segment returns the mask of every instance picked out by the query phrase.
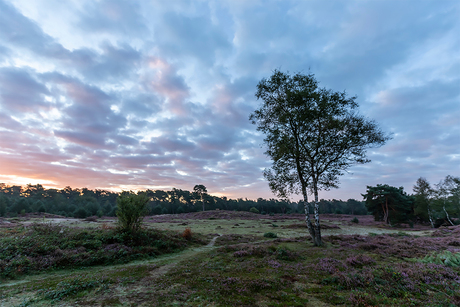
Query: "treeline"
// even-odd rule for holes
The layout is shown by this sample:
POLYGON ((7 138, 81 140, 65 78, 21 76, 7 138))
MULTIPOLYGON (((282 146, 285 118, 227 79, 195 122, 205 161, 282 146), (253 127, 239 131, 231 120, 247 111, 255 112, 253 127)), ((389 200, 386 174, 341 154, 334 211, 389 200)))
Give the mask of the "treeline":
POLYGON ((370 186, 367 187, 367 193, 363 195, 368 210, 374 217, 376 221, 382 221, 390 225, 396 225, 402 223, 406 223, 412 226, 414 223, 429 224, 434 228, 444 225, 451 225, 460 224, 460 177, 454 177, 449 175, 433 186, 425 178, 420 177, 416 182, 413 188, 414 194, 410 195, 403 191, 403 187, 398 188, 383 184, 374 187, 370 186))
MULTIPOLYGON (((120 193, 97 189, 91 190, 86 188, 76 189, 69 187, 62 189, 46 189, 40 184, 33 185, 29 184, 25 187, 15 185, 11 186, 0 183, 0 216, 7 216, 11 217, 32 212, 43 212, 70 217, 84 218, 90 216, 116 216, 116 200, 120 193)), ((150 215, 187 213, 201 211, 204 203, 205 210, 215 210, 248 211, 254 207, 262 214, 277 213, 304 213, 304 207, 302 202, 295 202, 273 199, 258 198, 257 200, 241 199, 231 199, 204 194, 202 204, 201 196, 193 192, 174 188, 170 191, 154 190, 147 190, 138 193, 145 193, 150 199, 148 206, 150 215)), ((345 201, 339 200, 320 200, 320 213, 351 214, 367 214, 364 203, 353 199, 345 201)))

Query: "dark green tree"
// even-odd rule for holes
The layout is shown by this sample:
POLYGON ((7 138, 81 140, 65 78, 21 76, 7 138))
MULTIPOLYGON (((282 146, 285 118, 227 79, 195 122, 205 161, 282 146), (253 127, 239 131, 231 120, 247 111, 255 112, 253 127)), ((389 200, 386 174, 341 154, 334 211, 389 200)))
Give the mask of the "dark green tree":
POLYGON ((118 222, 120 231, 125 232, 136 232, 140 230, 142 225, 143 219, 148 213, 147 206, 149 201, 149 197, 145 193, 141 193, 135 194, 132 192, 125 192, 127 191, 121 193, 117 199, 117 207, 116 214, 118 218, 118 222))
POLYGON ((90 214, 84 207, 79 207, 74 211, 73 216, 76 218, 85 218, 91 215, 90 214))
POLYGON ((414 209, 414 198, 408 195, 404 192, 403 187, 398 188, 384 184, 385 185, 379 184, 375 187, 367 186, 367 193, 362 195, 365 200, 367 209, 374 217, 376 221, 383 221, 388 224, 407 223, 411 223, 414 217, 413 215, 414 209))
POLYGON ((23 209, 25 212, 29 212, 29 207, 30 205, 28 200, 26 199, 28 198, 21 197, 19 198, 17 198, 16 201, 10 209, 11 212, 15 212, 19 214, 23 209))
POLYGON ((432 204, 435 191, 431 188, 430 184, 426 178, 421 177, 417 179, 416 183, 413 188, 414 196, 414 214, 422 221, 429 221, 433 229, 434 227, 434 220, 432 210, 432 204))
POLYGON ((292 193, 302 193, 307 226, 315 245, 322 245, 320 227, 318 190, 338 187, 338 179, 351 165, 371 162, 366 156, 366 149, 383 145, 389 138, 380 130, 375 122, 367 119, 356 112, 358 105, 355 101, 356 97, 347 97, 346 92, 336 92, 318 86, 318 82, 312 74, 307 75, 299 74, 292 75, 276 70, 269 79, 262 79, 257 86, 256 97, 264 102, 262 106, 249 116, 252 123, 257 125, 257 129, 265 134, 266 153, 273 161, 271 169, 264 172, 271 189, 278 197, 285 198, 292 193), (315 225, 311 224, 307 192, 311 192, 315 199, 314 213, 315 225))
POLYGON ((5 215, 7 211, 7 198, 2 194, 0 194, 0 217, 6 216, 5 215))
POLYGON ((206 187, 204 185, 200 184, 201 185, 195 185, 193 189, 194 194, 201 200, 203 211, 205 211, 205 204, 203 200, 204 196, 206 195, 207 191, 206 187))
POLYGON ((356 199, 348 199, 346 205, 346 209, 347 213, 354 215, 363 215, 367 214, 367 210, 363 202, 355 200, 356 199))

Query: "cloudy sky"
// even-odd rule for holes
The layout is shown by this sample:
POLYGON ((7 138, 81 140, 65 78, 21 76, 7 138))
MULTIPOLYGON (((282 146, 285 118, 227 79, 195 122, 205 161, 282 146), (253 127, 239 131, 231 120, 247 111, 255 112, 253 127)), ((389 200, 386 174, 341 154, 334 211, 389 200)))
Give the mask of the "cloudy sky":
POLYGON ((264 155, 263 138, 248 120, 249 114, 262 103, 254 98, 257 83, 276 69, 292 72, 313 73, 324 87, 358 96, 361 113, 376 120, 385 132, 393 133, 393 139, 381 148, 369 150, 370 164, 352 167, 342 178, 340 189, 320 193, 321 198, 360 199, 367 186, 382 183, 403 187, 410 192, 417 178, 423 176, 434 184, 447 175, 460 176, 460 4, 459 0, 311 1, 241 1, 231 0, 207 1, 33 0, 0 0, 0 181, 9 184, 40 183, 47 187, 61 188, 65 186, 110 189, 192 189, 195 184, 204 184, 212 194, 248 198, 273 197, 261 172, 271 163, 264 155))

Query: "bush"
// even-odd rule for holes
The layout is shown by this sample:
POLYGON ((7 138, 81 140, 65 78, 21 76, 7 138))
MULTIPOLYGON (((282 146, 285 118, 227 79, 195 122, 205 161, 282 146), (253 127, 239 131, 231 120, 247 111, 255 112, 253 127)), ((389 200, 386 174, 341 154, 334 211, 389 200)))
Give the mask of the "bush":
POLYGON ((148 210, 147 205, 149 201, 148 195, 142 194, 134 194, 131 192, 123 192, 117 199, 117 207, 116 214, 118 218, 118 222, 120 231, 125 232, 138 232, 141 228, 143 219, 146 214, 147 216, 148 210))
POLYGON ((260 213, 258 209, 254 207, 250 208, 249 212, 256 213, 256 214, 260 213))
POLYGON ((357 217, 355 217, 350 221, 354 223, 359 223, 359 221, 357 217))
POLYGON ((184 238, 187 240, 190 240, 192 237, 192 232, 190 228, 186 228, 183 233, 182 236, 184 238))
POLYGON ((75 218, 85 218, 89 216, 90 215, 88 211, 85 208, 81 207, 77 209, 76 209, 74 213, 73 214, 75 218))
POLYGON ((277 234, 276 233, 268 232, 266 233, 262 236, 269 238, 277 238, 277 234))

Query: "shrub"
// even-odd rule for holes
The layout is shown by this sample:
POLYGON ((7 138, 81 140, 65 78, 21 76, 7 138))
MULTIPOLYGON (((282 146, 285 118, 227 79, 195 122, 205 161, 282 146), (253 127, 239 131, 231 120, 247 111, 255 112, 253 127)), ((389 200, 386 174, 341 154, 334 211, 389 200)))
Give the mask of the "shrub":
POLYGON ((359 223, 359 221, 357 217, 355 217, 350 221, 354 223, 359 223))
POLYGON ((258 209, 254 207, 250 208, 249 212, 256 213, 256 214, 260 213, 258 209))
POLYGON ((187 240, 190 240, 192 237, 192 232, 190 228, 186 228, 183 233, 182 236, 184 238, 187 240))
POLYGON ((117 199, 117 207, 116 214, 118 218, 118 222, 120 231, 125 232, 136 232, 140 230, 142 225, 143 218, 148 212, 147 206, 149 199, 146 194, 134 194, 131 192, 123 192, 117 199))
POLYGON ((266 234, 265 232, 263 236, 269 238, 277 238, 277 234, 272 232, 267 232, 266 234))
POLYGON ((442 264, 447 266, 456 267, 460 267, 460 253, 453 253, 449 251, 445 251, 440 253, 428 255, 422 260, 422 262, 427 263, 442 264))
POLYGON ((81 207, 77 209, 76 209, 74 213, 73 214, 75 218, 85 218, 90 215, 89 214, 89 213, 85 208, 81 207))

